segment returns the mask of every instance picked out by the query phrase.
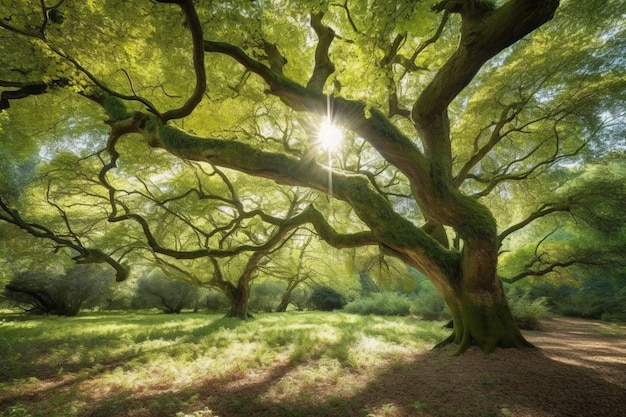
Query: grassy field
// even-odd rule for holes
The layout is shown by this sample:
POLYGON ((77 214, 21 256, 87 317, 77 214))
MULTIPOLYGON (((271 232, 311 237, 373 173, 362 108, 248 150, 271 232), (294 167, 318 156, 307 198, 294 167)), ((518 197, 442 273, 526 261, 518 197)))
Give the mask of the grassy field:
POLYGON ((441 322, 429 322, 407 317, 360 316, 342 313, 293 312, 281 314, 263 314, 248 322, 224 318, 220 315, 194 314, 173 315, 128 313, 86 314, 72 318, 3 315, 0 320, 0 417, 35 416, 138 416, 223 416, 219 410, 239 410, 241 416, 253 415, 271 404, 291 403, 293 407, 282 407, 280 412, 283 417, 307 415, 308 404, 316 404, 316 415, 324 415, 324 407, 345 415, 378 416, 393 415, 393 410, 357 408, 342 401, 360 390, 383 369, 401 368, 405 357, 427 350, 448 335, 441 322))

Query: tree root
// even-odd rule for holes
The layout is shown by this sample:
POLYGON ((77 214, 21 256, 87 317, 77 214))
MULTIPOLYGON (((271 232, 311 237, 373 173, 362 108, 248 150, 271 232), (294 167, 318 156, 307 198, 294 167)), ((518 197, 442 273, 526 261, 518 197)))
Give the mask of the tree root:
POLYGON ((432 349, 433 350, 438 350, 450 344, 454 343, 455 339, 455 336, 454 331, 452 334, 442 341, 435 345, 432 349))

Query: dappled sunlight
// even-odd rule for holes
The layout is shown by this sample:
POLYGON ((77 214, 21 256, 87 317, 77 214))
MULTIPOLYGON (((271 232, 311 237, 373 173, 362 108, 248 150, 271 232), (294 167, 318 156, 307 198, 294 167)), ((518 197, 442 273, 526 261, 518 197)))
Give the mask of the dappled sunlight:
POLYGON ((611 325, 572 318, 559 318, 551 321, 543 321, 542 326, 542 331, 531 331, 527 332, 528 339, 541 348, 548 357, 557 361, 585 368, 592 372, 600 371, 601 376, 609 382, 615 383, 621 381, 626 373, 626 326, 611 325), (554 332, 555 327, 560 328, 561 332, 554 332))
MULTIPOLYGON (((143 417, 158 415, 203 415, 225 417, 248 415, 261 417, 318 415, 330 417, 349 416, 478 416, 549 417, 572 414, 593 407, 603 416, 618 416, 619 405, 626 401, 625 338, 617 326, 598 327, 586 321, 557 320, 543 323, 546 331, 526 332, 528 338, 539 346, 539 350, 499 350, 488 356, 473 346, 462 356, 452 356, 453 350, 430 351, 432 337, 445 335, 440 322, 427 322, 399 317, 358 316, 342 313, 287 313, 283 315, 260 315, 256 321, 244 322, 203 315, 182 315, 174 319, 166 316, 146 317, 146 323, 154 323, 154 328, 128 336, 123 330, 97 342, 115 346, 106 357, 100 352, 88 360, 83 357, 89 352, 86 345, 72 353, 69 345, 55 343, 52 350, 33 349, 35 364, 13 369, 13 379, 3 382, 0 400, 0 407, 28 407, 32 414, 39 410, 45 415, 61 414, 69 416, 100 415, 143 417), (174 338, 162 337, 176 328, 174 321, 192 330, 188 335, 174 338), (44 359, 50 355, 75 362, 73 366, 56 363, 46 365, 44 359), (200 319, 206 326, 198 329, 200 319)), ((28 344, 40 337, 39 327, 48 327, 53 334, 69 322, 43 320, 29 330, 28 344)), ((100 323, 110 331, 117 317, 100 323)), ((74 327, 74 335, 78 337, 80 327, 74 327)))

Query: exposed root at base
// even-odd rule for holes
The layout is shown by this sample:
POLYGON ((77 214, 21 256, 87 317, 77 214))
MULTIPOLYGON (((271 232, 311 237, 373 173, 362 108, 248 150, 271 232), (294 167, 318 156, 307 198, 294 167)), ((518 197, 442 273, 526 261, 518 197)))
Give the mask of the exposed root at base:
POLYGON ((455 339, 455 336, 453 332, 452 334, 442 341, 436 344, 432 349, 434 350, 438 350, 450 344, 454 343, 455 339))
MULTIPOLYGON (((485 354, 493 353, 497 348, 510 349, 508 348, 525 349, 537 349, 537 347, 522 337, 517 339, 512 344, 510 340, 508 343, 502 341, 496 342, 495 340, 484 344, 484 346, 479 345, 472 337, 467 334, 463 338, 459 344, 453 356, 457 356, 462 354, 471 346, 478 346, 485 354)), ((435 345, 431 350, 439 350, 447 346, 455 343, 456 337, 455 333, 453 333, 445 339, 435 345)))

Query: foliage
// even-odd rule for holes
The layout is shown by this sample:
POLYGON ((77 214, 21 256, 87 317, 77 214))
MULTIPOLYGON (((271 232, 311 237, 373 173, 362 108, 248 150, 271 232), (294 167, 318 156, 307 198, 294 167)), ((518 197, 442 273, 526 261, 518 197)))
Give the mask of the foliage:
POLYGON ((274 281, 263 281, 265 282, 255 283, 252 288, 249 304, 250 309, 255 312, 271 312, 275 310, 285 289, 281 283, 274 281))
POLYGON ((428 320, 435 320, 450 319, 450 312, 445 302, 442 297, 430 283, 426 281, 421 283, 418 291, 412 303, 410 313, 428 320))
POLYGON ((350 313, 359 314, 372 314, 384 316, 408 316, 411 309, 412 301, 406 294, 401 294, 390 292, 381 292, 367 295, 350 302, 344 306, 343 310, 350 313))
POLYGON ((210 288, 207 289, 205 294, 201 296, 198 305, 202 308, 206 308, 210 312, 223 311, 227 311, 230 305, 229 301, 223 293, 215 289, 210 288))
POLYGON ((530 290, 520 287, 510 286, 506 288, 507 292, 507 297, 511 306, 511 311, 520 328, 531 330, 539 328, 539 320, 548 319, 553 315, 550 309, 548 297, 539 297, 530 290))
POLYGON ((363 272, 358 273, 359 282, 361 286, 361 296, 365 296, 371 293, 375 293, 380 291, 379 287, 376 284, 368 274, 363 272))
POLYGON ((43 271, 24 271, 16 274, 5 287, 4 294, 6 298, 31 313, 40 314, 66 316, 76 316, 82 308, 86 308, 105 305, 106 288, 112 285, 113 278, 111 272, 105 269, 86 265, 77 265, 63 273, 58 273, 43 271))
POLYGON ((532 300, 545 300, 548 307, 554 314, 591 319, 599 319, 607 321, 617 321, 626 322, 626 285, 621 277, 614 277, 603 272, 595 273, 588 271, 581 271, 584 275, 569 283, 535 283, 527 286, 528 298, 532 300))
POLYGON ((188 283, 169 278, 159 270, 157 269, 138 278, 135 298, 133 300, 133 306, 136 308, 156 308, 167 314, 178 314, 184 309, 196 308, 198 303, 199 293, 198 288, 188 283))

